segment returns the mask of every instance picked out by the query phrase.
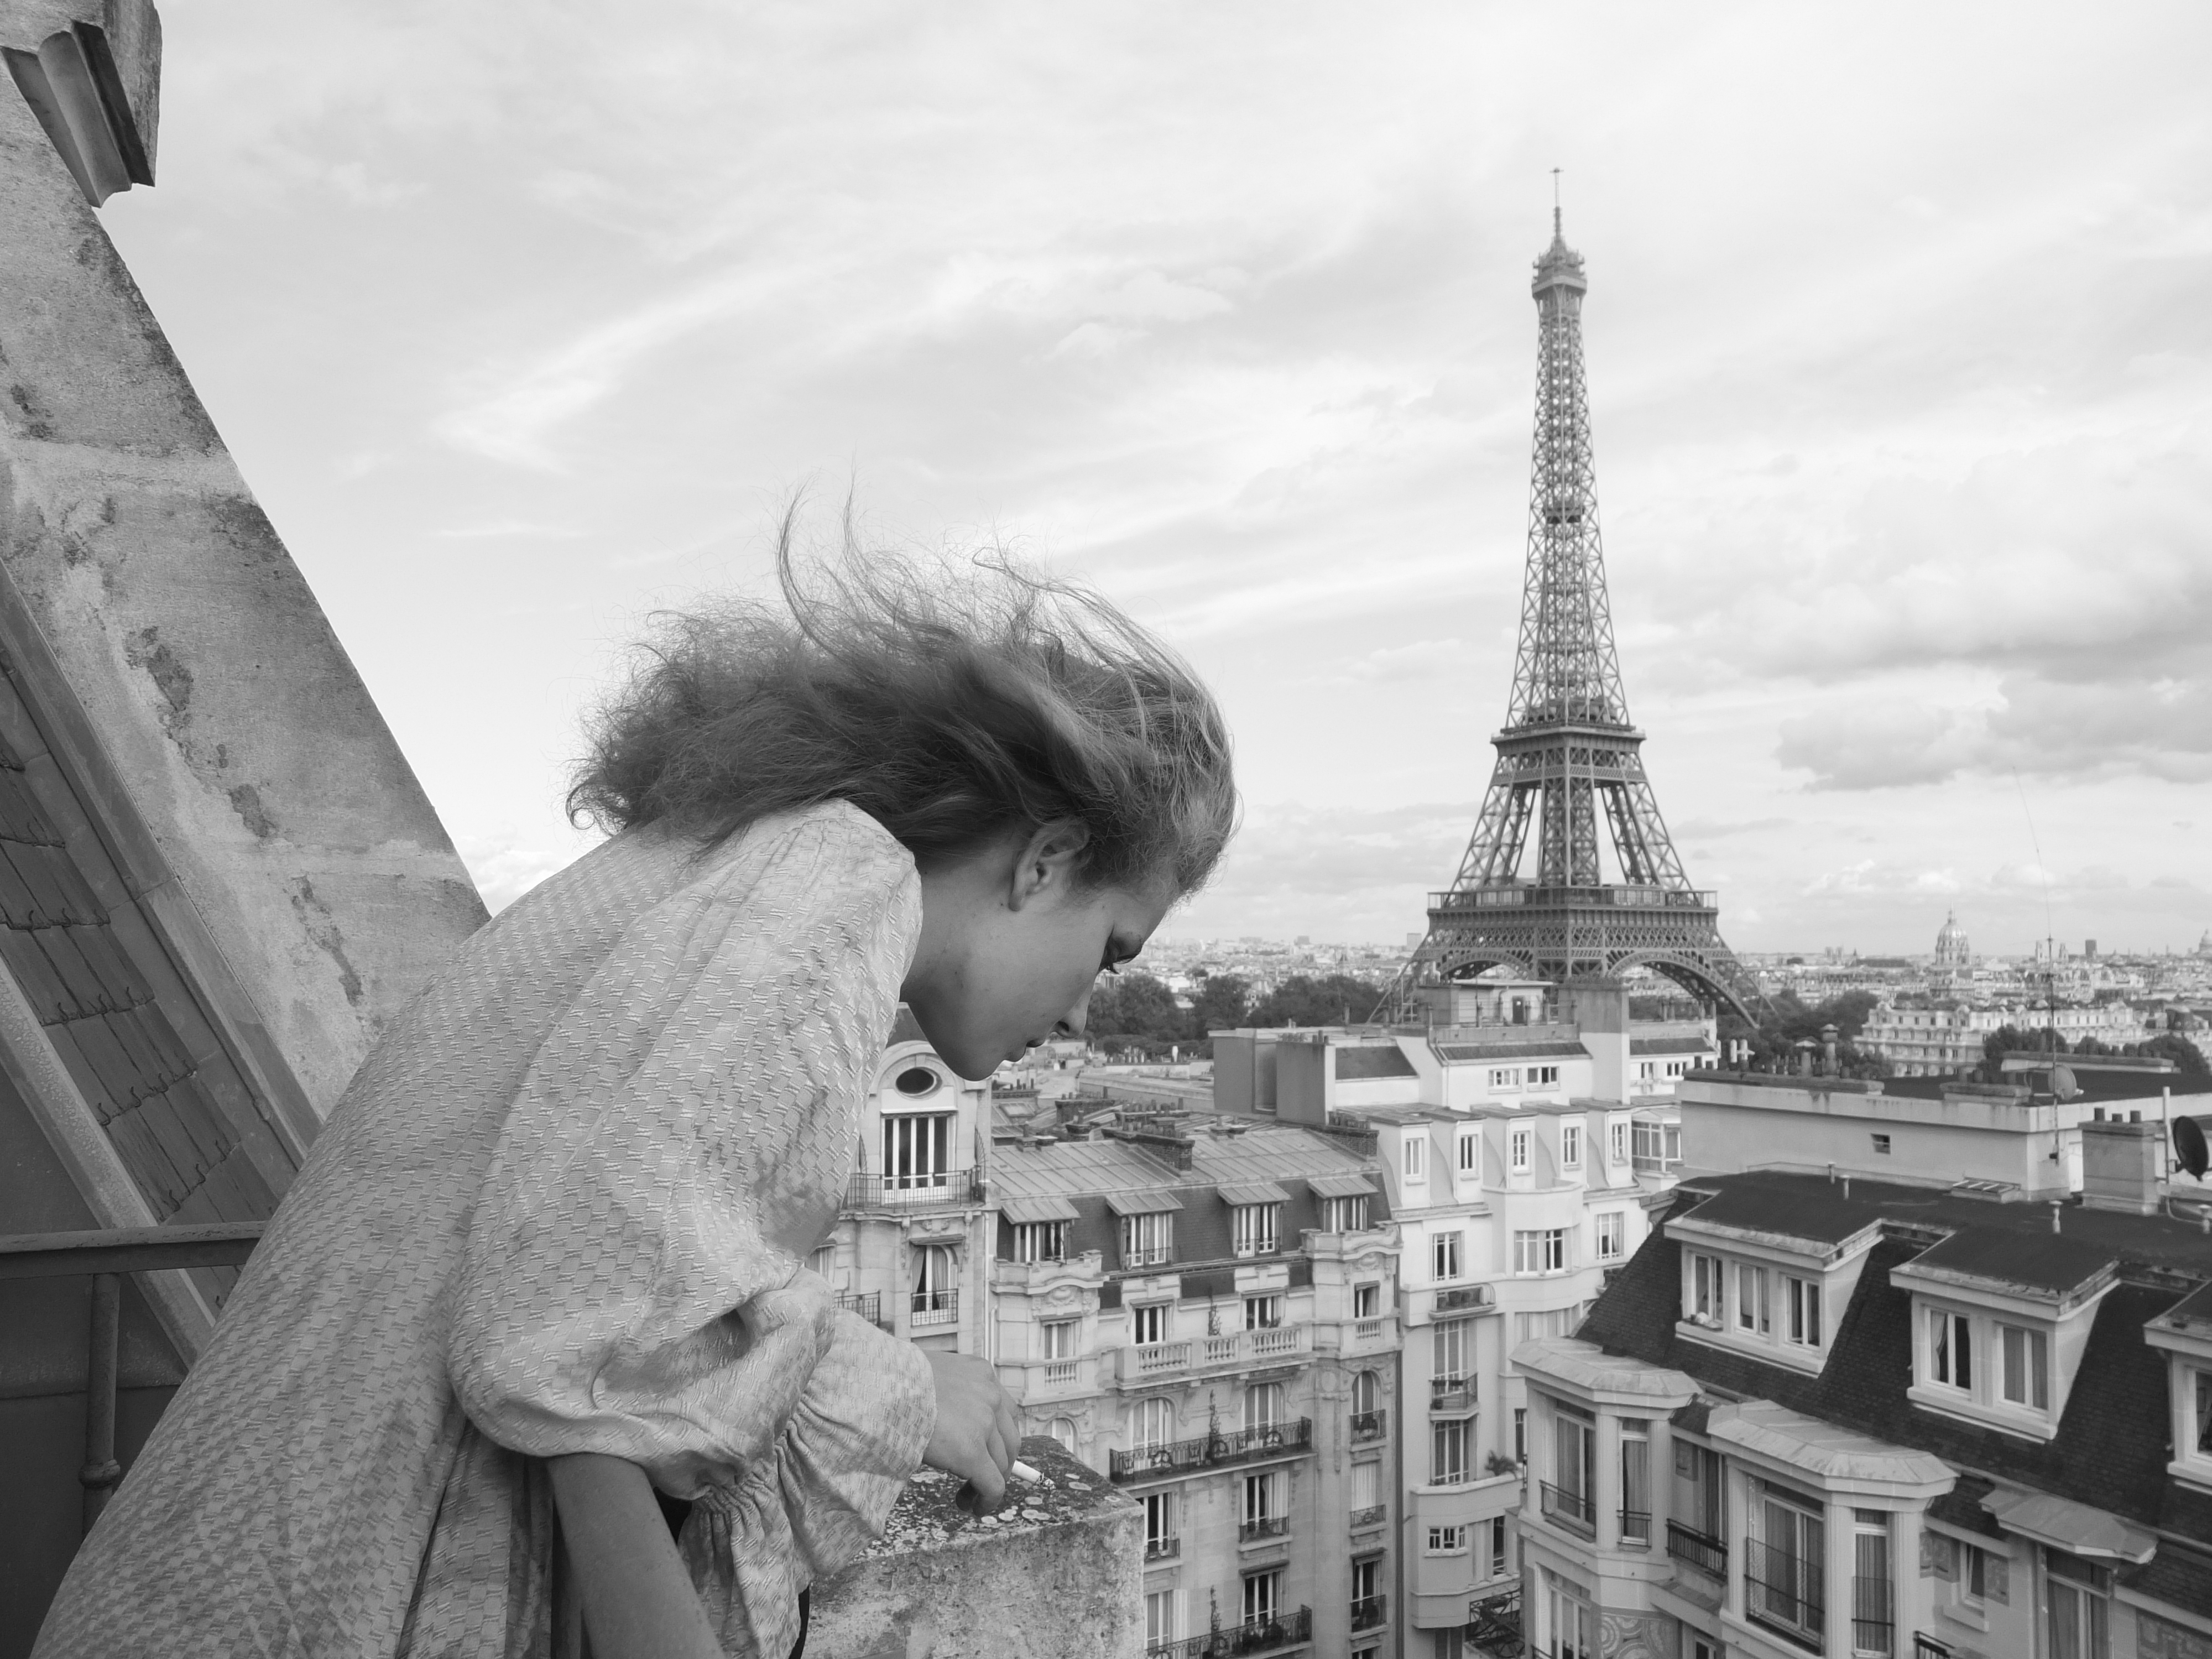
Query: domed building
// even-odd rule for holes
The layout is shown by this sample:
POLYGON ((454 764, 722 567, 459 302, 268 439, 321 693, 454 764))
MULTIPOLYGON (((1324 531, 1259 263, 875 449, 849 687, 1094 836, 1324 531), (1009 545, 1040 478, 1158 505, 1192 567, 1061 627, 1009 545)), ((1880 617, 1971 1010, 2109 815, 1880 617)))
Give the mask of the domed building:
POLYGON ((1939 968, 1963 969, 1971 964, 1971 949, 1968 936, 1957 922, 1954 912, 1947 912, 1947 920, 1937 936, 1935 949, 1935 963, 1939 968))

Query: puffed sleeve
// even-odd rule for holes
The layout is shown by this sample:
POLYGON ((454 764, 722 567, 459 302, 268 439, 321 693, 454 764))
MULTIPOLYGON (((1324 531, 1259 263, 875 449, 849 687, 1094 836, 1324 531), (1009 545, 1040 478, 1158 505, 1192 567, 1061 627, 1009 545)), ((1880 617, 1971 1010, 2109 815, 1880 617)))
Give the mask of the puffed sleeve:
POLYGON ((692 882, 639 918, 548 1036, 526 1076, 489 1167, 452 1291, 447 1356, 453 1386, 468 1417, 493 1441, 534 1456, 598 1451, 639 1463, 663 1491, 689 1498, 787 1474, 795 1452, 787 1431, 811 1392, 856 1431, 817 1437, 831 1455, 828 1498, 803 1498, 800 1514, 853 1503, 871 1532, 879 1526, 934 1426, 927 1363, 910 1346, 838 1313, 825 1285, 799 1264, 833 1218, 853 1159, 859 1099, 879 1059, 921 919, 913 862, 881 828, 849 809, 835 809, 737 839, 702 860, 692 882), (863 1342, 865 1388, 817 1369, 863 1342))

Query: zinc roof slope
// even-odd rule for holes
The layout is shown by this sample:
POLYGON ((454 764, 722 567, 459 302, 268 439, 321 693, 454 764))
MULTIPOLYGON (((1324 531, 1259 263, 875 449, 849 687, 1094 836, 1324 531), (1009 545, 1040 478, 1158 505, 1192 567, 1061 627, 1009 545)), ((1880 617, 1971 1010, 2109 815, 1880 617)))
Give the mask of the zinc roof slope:
POLYGON ((1000 1146, 994 1156, 992 1180, 1006 1192, 1020 1196, 1073 1195, 1207 1188, 1360 1171, 1372 1164, 1328 1138, 1291 1127, 1260 1125, 1230 1137, 1201 1133, 1194 1138, 1192 1169, 1179 1171, 1164 1153, 1135 1143, 1109 1138, 1032 1147, 1000 1146))
POLYGON ((1903 1445, 1929 1451, 1956 1467, 2064 1497, 2189 1537, 2212 1540, 2212 1500, 2167 1479, 2166 1357, 2142 1340, 2142 1327, 2179 1299, 2173 1291, 2123 1283, 2104 1297, 2055 1439, 2040 1443, 1934 1415, 1914 1406, 1905 1395, 1911 1369, 1911 1295, 1890 1285, 1890 1272, 1924 1248, 1908 1239, 1884 1237, 1870 1249, 1854 1296, 1836 1325, 1826 1366, 1814 1377, 1676 1336, 1680 1246, 1656 1229, 1594 1307, 1577 1334, 1607 1349, 1685 1371, 1705 1385, 1730 1395, 1757 1397, 1903 1445))
POLYGON ((1683 1219, 1749 1232, 1771 1235, 1829 1245, 1839 1244, 1877 1221, 1880 1212, 1867 1206, 1841 1199, 1831 1190, 1781 1191, 1759 1185, 1730 1183, 1688 1209, 1678 1206, 1670 1212, 1669 1219, 1683 1219))
POLYGON ((2077 1289, 2104 1269, 2112 1259, 2111 1252, 2087 1240, 2061 1233, 2023 1236, 2010 1230, 1972 1228, 1955 1233, 1923 1253, 1915 1262, 1917 1267, 2062 1295, 2077 1289))

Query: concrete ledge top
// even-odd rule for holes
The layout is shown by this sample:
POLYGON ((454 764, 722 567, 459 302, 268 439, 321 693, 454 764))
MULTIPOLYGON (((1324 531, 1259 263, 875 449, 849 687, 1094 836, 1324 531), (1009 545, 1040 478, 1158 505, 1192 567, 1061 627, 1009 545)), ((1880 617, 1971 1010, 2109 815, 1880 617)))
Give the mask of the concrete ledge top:
POLYGON ((1133 1501, 1111 1486, 1108 1479, 1079 1462, 1047 1436, 1026 1438, 1019 1455, 1043 1476, 1037 1484, 1012 1480, 1002 1506, 994 1513, 975 1517, 959 1507, 958 1496, 964 1484, 958 1477, 926 1468, 916 1474, 887 1522, 884 1534, 863 1556, 864 1560, 908 1553, 917 1550, 958 1547, 1006 1538, 1026 1530, 1137 1513, 1133 1501))

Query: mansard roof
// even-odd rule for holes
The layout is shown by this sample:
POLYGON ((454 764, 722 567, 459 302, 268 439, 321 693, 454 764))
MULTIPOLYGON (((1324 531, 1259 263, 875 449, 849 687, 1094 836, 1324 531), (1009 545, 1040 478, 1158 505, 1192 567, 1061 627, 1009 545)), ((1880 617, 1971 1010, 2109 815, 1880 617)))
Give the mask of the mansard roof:
POLYGON ((2164 1531, 2212 1542, 2212 1498, 2184 1487, 2168 1477, 2166 1357, 2144 1341, 2145 1322, 2172 1310, 2196 1282, 2212 1280, 2212 1246, 2196 1228, 2163 1218, 2067 1208, 2065 1233, 2119 1263, 2120 1279, 2097 1306, 2087 1345, 2054 1438, 2044 1443, 1924 1412, 1906 1399, 1912 1358, 1911 1292, 1891 1283, 1891 1270, 1921 1255, 1945 1236, 1984 1230, 2017 1249, 2051 1234, 2046 1206, 1991 1202, 1856 1181, 1845 1201, 1821 1177, 1763 1172, 1706 1179, 1678 1192, 1674 1213, 1731 1194, 1736 1209, 1764 1216, 1787 1211, 1792 1198, 1808 1206, 1846 1204, 1883 1227, 1832 1334, 1827 1364, 1817 1376, 1783 1369, 1751 1356, 1677 1338, 1682 1247, 1656 1228, 1601 1297, 1577 1335, 1608 1351, 1685 1371, 1718 1396, 1760 1399, 1902 1446, 1923 1450, 2003 1485, 2053 1493, 2164 1531))

